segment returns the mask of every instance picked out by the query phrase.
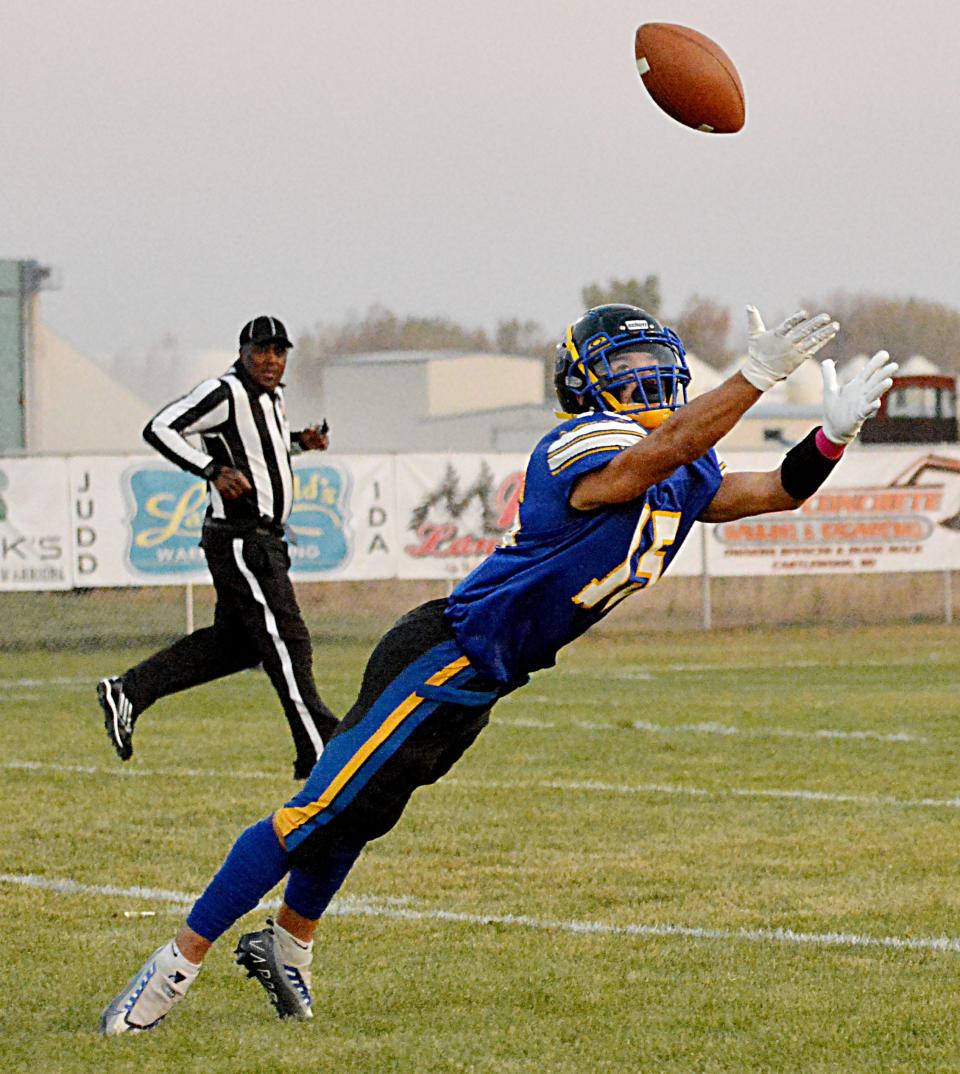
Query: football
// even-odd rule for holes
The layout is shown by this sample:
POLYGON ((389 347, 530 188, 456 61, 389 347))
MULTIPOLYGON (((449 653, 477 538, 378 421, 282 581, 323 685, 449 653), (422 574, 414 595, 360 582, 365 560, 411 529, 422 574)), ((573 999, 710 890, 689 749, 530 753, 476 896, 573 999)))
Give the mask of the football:
POLYGON ((638 71, 649 94, 663 111, 678 122, 699 131, 715 133, 734 133, 742 129, 745 121, 745 100, 743 86, 734 64, 720 46, 701 33, 688 27, 666 23, 645 23, 636 30, 635 53, 638 71))

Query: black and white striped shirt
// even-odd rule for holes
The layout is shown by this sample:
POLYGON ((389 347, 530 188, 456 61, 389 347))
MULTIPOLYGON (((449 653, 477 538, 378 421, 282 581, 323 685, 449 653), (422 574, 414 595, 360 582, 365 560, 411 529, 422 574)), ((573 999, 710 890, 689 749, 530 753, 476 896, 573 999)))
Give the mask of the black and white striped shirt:
POLYGON ((282 527, 291 512, 293 493, 293 474, 290 462, 291 438, 281 387, 271 392, 256 385, 238 362, 220 378, 204 381, 185 396, 167 405, 146 426, 142 434, 149 444, 180 468, 208 479, 209 504, 208 516, 246 526, 260 519, 282 527), (253 486, 253 492, 234 500, 224 500, 209 477, 215 466, 231 467, 243 473, 253 486), (198 433, 203 449, 194 446, 184 438, 198 433))

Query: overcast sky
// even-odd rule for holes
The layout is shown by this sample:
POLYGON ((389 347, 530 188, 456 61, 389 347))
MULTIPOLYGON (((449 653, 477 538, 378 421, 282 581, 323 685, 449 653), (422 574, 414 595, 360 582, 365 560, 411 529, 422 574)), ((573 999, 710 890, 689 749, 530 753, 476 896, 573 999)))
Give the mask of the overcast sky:
POLYGON ((295 332, 381 302, 400 314, 442 315, 483 328, 512 316, 539 321, 552 336, 579 312, 581 286, 613 277, 659 273, 667 315, 695 292, 736 308, 751 300, 770 316, 837 289, 922 298, 960 306, 960 135, 958 131, 960 7, 952 0, 888 4, 867 0, 625 2, 621 0, 417 0, 404 4, 382 0, 221 0, 33 0, 6 4, 0 41, 0 257, 32 257, 59 270, 63 288, 43 298, 44 320, 100 361, 174 335, 183 348, 232 347, 242 322, 260 311, 281 316, 295 332), (633 30, 647 20, 691 25, 719 41, 740 69, 747 96, 747 126, 736 136, 701 135, 672 123, 648 99, 633 62, 633 30))

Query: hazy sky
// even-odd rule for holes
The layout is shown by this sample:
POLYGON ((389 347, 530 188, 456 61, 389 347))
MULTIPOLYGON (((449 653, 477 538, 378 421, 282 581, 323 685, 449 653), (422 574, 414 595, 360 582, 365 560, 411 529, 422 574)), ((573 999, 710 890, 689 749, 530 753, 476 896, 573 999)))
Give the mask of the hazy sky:
POLYGON ((802 5, 738 0, 679 0, 654 4, 611 0, 416 0, 411 1, 89 0, 10 0, 0 34, 0 257, 33 257, 60 270, 63 287, 43 298, 44 319, 94 358, 150 347, 168 332, 186 349, 232 346, 241 323, 260 311, 282 316, 294 332, 382 302, 400 314, 442 315, 489 329, 500 318, 534 319, 553 335, 578 312, 582 285, 614 276, 660 274, 667 314, 696 292, 737 308, 752 300, 771 315, 836 289, 919 297, 960 306, 960 135, 958 129, 960 14, 956 1, 807 0, 802 5), (719 41, 738 65, 747 93, 747 128, 737 136, 699 135, 668 120, 649 100, 633 65, 633 30, 647 20, 693 25, 719 41))

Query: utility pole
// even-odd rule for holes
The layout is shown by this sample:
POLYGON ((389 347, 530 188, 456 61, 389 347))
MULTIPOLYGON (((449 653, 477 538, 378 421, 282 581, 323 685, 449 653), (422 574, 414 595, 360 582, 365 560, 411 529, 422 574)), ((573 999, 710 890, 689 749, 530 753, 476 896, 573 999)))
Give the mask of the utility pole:
POLYGON ((21 451, 30 446, 29 409, 34 371, 35 299, 39 292, 50 287, 51 269, 33 260, 0 260, 0 452, 21 451))

